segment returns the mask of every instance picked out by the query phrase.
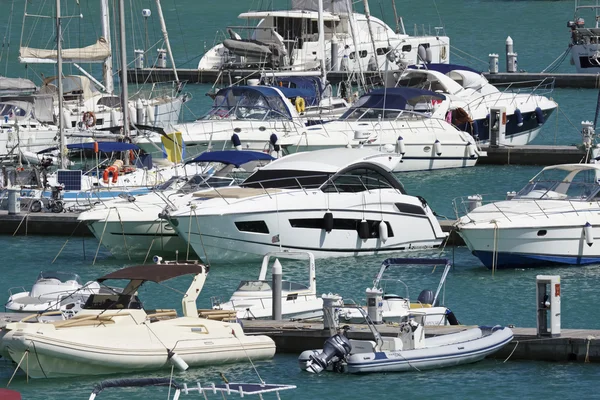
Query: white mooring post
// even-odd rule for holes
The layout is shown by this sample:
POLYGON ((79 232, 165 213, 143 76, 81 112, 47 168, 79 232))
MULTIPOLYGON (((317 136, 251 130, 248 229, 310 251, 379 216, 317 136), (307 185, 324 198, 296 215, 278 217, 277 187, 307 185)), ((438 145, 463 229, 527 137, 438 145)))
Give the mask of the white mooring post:
POLYGON ((537 315, 537 336, 540 337, 544 336, 559 337, 561 333, 561 293, 560 276, 537 275, 536 278, 536 293, 537 315))

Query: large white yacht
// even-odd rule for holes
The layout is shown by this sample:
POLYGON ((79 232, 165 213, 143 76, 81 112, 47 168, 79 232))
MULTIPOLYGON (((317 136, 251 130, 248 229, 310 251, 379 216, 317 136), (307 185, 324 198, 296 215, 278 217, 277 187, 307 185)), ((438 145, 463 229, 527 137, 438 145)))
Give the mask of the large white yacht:
POLYGON ((358 149, 338 148, 288 155, 265 166, 246 179, 240 186, 198 192, 191 203, 166 217, 181 237, 189 241, 195 252, 208 262, 228 262, 234 260, 260 260, 265 253, 276 250, 296 250, 312 252, 317 258, 376 254, 388 252, 438 247, 446 237, 431 209, 423 198, 408 195, 401 184, 391 172, 401 160, 400 156, 364 148, 358 149))
POLYGON ((323 24, 323 45, 319 44, 318 0, 292 0, 291 10, 253 11, 240 14, 239 18, 248 21, 243 27, 229 27, 226 40, 207 51, 198 64, 198 70, 211 70, 227 68, 249 69, 280 68, 291 70, 313 70, 320 67, 321 59, 326 54, 325 64, 328 70, 338 71, 343 70, 358 73, 369 70, 383 70, 387 60, 391 59, 394 63, 406 65, 434 62, 439 63, 449 63, 450 39, 439 32, 420 36, 411 36, 405 33, 403 26, 398 26, 395 31, 381 20, 370 15, 355 13, 350 10, 350 3, 345 0, 324 1, 323 24), (249 21, 259 21, 255 26, 251 26, 249 21))
POLYGON ((28 376, 35 378, 45 378, 108 374, 165 369, 175 366, 179 370, 185 370, 189 367, 220 364, 272 358, 275 352, 275 343, 269 337, 261 335, 246 336, 239 323, 200 318, 195 301, 201 292, 207 276, 208 267, 192 262, 134 266, 113 272, 96 279, 101 285, 107 280, 129 280, 122 292, 91 294, 80 312, 70 319, 43 323, 24 321, 7 324, 0 333, 0 355, 17 363, 28 376), (182 300, 183 316, 178 316, 176 310, 145 310, 137 294, 138 289, 148 281, 159 283, 174 278, 190 274, 194 277, 182 300), (30 358, 28 362, 19 363, 28 353, 30 358))
POLYGON ((506 268, 522 266, 545 266, 559 264, 574 264, 578 265, 600 262, 600 246, 594 242, 600 225, 600 184, 600 164, 563 164, 545 168, 510 200, 494 202, 487 204, 478 204, 458 221, 456 226, 458 232, 474 255, 488 268, 506 268))
POLYGON ((435 64, 431 63, 418 69, 412 68, 406 69, 399 78, 397 85, 423 89, 442 94, 447 98, 441 102, 448 102, 447 120, 462 130, 471 133, 473 137, 483 143, 490 143, 490 117, 495 118, 495 113, 506 114, 504 129, 499 145, 526 145, 536 138, 543 125, 558 106, 554 101, 544 96, 550 94, 553 88, 553 81, 536 82, 532 88, 515 88, 507 87, 502 91, 488 82, 482 74, 467 67, 449 64, 435 64), (464 111, 468 115, 466 119, 464 111))
MULTIPOLYGON (((207 149, 224 149, 233 148, 272 152, 276 155, 321 149, 343 147, 368 147, 402 156, 402 162, 395 165, 395 171, 407 171, 465 167, 474 166, 481 153, 476 146, 474 136, 460 130, 444 119, 449 106, 444 95, 425 90, 410 88, 391 88, 374 90, 362 96, 338 119, 320 124, 307 124, 299 115, 296 109, 279 88, 263 86, 239 86, 223 89, 216 97, 211 110, 205 119, 175 126, 182 134, 188 154, 198 153, 207 149)), ((162 137, 158 132, 136 137, 135 142, 147 152, 153 152, 161 145, 162 137)))

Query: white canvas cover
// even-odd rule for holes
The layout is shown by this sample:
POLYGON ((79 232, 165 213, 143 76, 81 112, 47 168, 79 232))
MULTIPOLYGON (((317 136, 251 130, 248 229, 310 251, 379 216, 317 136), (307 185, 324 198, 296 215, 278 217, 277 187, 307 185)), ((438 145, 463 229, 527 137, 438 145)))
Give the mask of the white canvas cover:
MULTIPOLYGON (((350 4, 348 0, 323 0, 323 10, 326 12, 330 12, 334 14, 348 14, 352 11, 349 8, 349 4, 350 4)), ((318 0, 292 0, 292 9, 295 10, 318 11, 318 0)))
POLYGON ((20 78, 16 78, 0 77, 0 94, 20 93, 27 92, 34 92, 37 90, 37 86, 31 80, 20 78))
MULTIPOLYGON (((65 49, 62 50, 63 63, 75 63, 82 62, 89 63, 102 62, 111 55, 111 50, 108 44, 104 38, 101 36, 95 44, 81 48, 65 49)), ((57 50, 38 49, 27 47, 21 47, 19 57, 20 63, 56 63, 57 55, 57 50)))

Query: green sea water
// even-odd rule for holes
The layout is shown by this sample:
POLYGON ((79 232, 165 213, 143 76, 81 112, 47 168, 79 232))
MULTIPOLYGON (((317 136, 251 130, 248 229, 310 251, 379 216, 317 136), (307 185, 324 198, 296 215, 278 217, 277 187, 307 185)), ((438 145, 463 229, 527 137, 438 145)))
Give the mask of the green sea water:
MULTIPOLYGON (((266 382, 295 384, 298 389, 281 397, 295 399, 363 399, 367 398, 468 399, 542 398, 547 399, 598 399, 600 366, 590 364, 556 363, 491 360, 472 365, 437 371, 351 376, 329 374, 313 375, 301 372, 296 363, 297 355, 277 355, 273 360, 256 363, 257 372, 266 382)), ((512 36, 519 56, 519 69, 540 72, 565 50, 568 42, 567 20, 572 19, 573 1, 539 1, 425 0, 419 2, 395 1, 409 33, 418 23, 419 31, 443 25, 451 39, 451 61, 486 70, 488 53, 500 53, 501 71, 504 64, 503 54, 506 36, 512 36)), ((464 324, 511 324, 524 327, 535 327, 535 275, 540 274, 560 274, 562 282, 562 328, 600 329, 599 266, 548 268, 500 271, 492 275, 464 248, 448 248, 442 254, 453 259, 455 266, 448 278, 444 301, 464 324)), ((97 264, 91 265, 98 242, 94 239, 73 238, 65 245, 65 237, 22 237, 0 236, 0 294, 15 286, 31 286, 40 270, 58 270, 76 272, 86 281, 142 260, 118 260, 100 248, 97 264), (64 244, 64 249, 55 263, 50 264, 64 244)), ((454 218, 452 198, 478 193, 489 199, 502 198, 507 191, 518 190, 538 171, 538 167, 510 166, 490 166, 460 170, 408 173, 400 176, 409 193, 423 195, 440 215, 454 218)), ((236 15, 251 9, 270 7, 271 2, 174 0, 164 0, 162 4, 176 61, 180 67, 191 68, 197 65, 199 55, 214 43, 215 33, 229 25, 242 25, 236 15)), ((546 124, 536 142, 546 144, 580 144, 580 121, 594 119, 597 90, 556 89, 551 95, 559 103, 559 109, 546 124)), ((335 292, 364 303, 364 290, 372 283, 382 257, 363 257, 317 261, 317 286, 319 292, 335 292)), ((16 62, 24 1, 1 1, 0 34, 6 32, 0 59, 0 73, 37 80, 54 74, 50 66, 25 66, 16 62), (13 18, 8 31, 11 7, 13 18)), ((18 375, 10 386, 22 393, 24 399, 86 399, 91 389, 101 378, 80 378, 26 381, 24 375, 18 375)), ((256 278, 260 266, 256 264, 232 264, 213 268, 198 302, 200 307, 210 307, 210 297, 228 298, 241 279, 256 278)), ((99 9, 97 1, 65 1, 64 15, 84 14, 84 18, 65 21, 67 31, 78 29, 82 34, 71 39, 70 45, 87 44, 99 35, 99 21, 92 22, 99 9)), ((185 373, 174 373, 177 382, 219 382, 221 372, 231 381, 258 381, 257 377, 248 362, 234 365, 192 369, 185 373)), ((129 3, 136 14, 128 20, 130 62, 135 48, 143 48, 145 29, 140 17, 142 8, 152 8, 153 15, 147 24, 151 46, 160 35, 153 0, 133 0, 129 3)), ((407 283, 411 296, 416 297, 422 288, 436 288, 441 271, 412 267, 401 271, 398 277, 407 283)), ((181 295, 166 287, 149 284, 139 294, 147 307, 179 308, 181 295)), ((186 104, 185 118, 192 119, 206 111, 211 101, 205 94, 211 85, 188 85, 186 89, 194 98, 186 104)), ((166 399, 167 392, 162 389, 108 390, 98 398, 142 400, 166 399)), ((393 25, 390 1, 370 3, 373 14, 393 25)), ((305 278, 305 269, 284 264, 284 277, 301 281, 305 278)), ((166 283, 175 289, 185 290, 189 281, 184 277, 166 283)), ((12 367, 1 367, 0 386, 4 386, 12 372, 12 367)), ((52 41, 51 30, 46 29, 30 40, 52 41)), ((170 370, 129 376, 168 377, 170 370)), ((566 62, 559 67, 560 72, 574 72, 573 67, 566 62)), ((275 1, 273 7, 286 7, 289 3, 275 1)), ((439 252, 425 252, 412 255, 435 256, 439 252)), ((95 76, 101 76, 97 65, 90 68, 95 76)), ((67 65, 64 73, 79 73, 67 65)))

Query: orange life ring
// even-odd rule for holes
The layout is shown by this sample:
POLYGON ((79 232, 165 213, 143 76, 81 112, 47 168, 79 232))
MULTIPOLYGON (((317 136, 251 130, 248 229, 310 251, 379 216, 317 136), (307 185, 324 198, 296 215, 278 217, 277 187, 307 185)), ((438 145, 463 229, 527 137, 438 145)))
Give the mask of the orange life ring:
POLYGON ((89 128, 95 126, 97 121, 94 112, 88 111, 83 114, 82 121, 85 126, 89 128))
POLYGON ((106 184, 110 183, 109 182, 109 174, 112 173, 112 183, 117 183, 118 177, 119 172, 117 167, 113 165, 105 169, 103 173, 103 182, 106 184))

